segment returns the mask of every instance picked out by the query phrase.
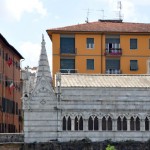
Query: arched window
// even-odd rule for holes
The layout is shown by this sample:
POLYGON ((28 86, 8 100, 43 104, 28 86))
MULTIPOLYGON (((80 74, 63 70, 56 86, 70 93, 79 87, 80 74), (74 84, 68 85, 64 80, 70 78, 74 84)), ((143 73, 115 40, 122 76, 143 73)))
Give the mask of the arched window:
POLYGON ((148 131, 149 131, 149 121, 147 117, 145 119, 145 130, 148 131))
POLYGON ((94 130, 98 130, 98 118, 96 116, 94 119, 94 130))
POLYGON ((108 130, 112 130, 112 120, 110 116, 109 115, 108 122, 108 130))
POLYGON ((102 119, 102 130, 106 130, 106 118, 104 116, 102 119))
POLYGON ((125 116, 123 119, 123 130, 126 131, 127 129, 127 120, 125 116))
POLYGON ((69 116, 67 124, 67 129, 70 130, 71 130, 71 120, 70 116, 69 116))
POLYGON ((83 130, 83 119, 84 118, 80 117, 79 124, 79 130, 83 130))
POLYGON ((139 132, 140 128, 140 120, 138 116, 136 119, 136 130, 138 130, 139 132))
POLYGON ((121 130, 121 119, 122 118, 118 117, 117 122, 117 130, 121 130))
POLYGON ((134 130, 134 118, 132 116, 130 119, 130 130, 134 130))
POLYGON ((63 130, 66 130, 66 119, 64 115, 63 120, 63 130))
POLYGON ((79 118, 75 117, 75 130, 78 130, 78 119, 79 118))
POLYGON ((91 116, 90 115, 88 122, 88 128, 89 130, 93 130, 93 120, 91 116))

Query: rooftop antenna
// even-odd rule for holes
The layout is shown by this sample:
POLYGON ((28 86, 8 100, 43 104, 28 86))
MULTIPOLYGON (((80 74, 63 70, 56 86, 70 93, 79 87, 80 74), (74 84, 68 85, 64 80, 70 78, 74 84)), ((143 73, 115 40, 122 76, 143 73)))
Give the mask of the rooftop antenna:
POLYGON ((119 20, 122 20, 122 14, 121 13, 122 9, 122 5, 121 1, 118 1, 118 4, 119 14, 118 18, 119 16, 119 20))
POLYGON ((89 21, 89 15, 90 11, 88 7, 87 12, 87 16, 85 22, 88 23, 89 21))
POLYGON ((103 10, 98 10, 96 11, 101 11, 102 13, 102 18, 104 21, 104 16, 105 18, 104 14, 104 10, 102 9, 103 10))

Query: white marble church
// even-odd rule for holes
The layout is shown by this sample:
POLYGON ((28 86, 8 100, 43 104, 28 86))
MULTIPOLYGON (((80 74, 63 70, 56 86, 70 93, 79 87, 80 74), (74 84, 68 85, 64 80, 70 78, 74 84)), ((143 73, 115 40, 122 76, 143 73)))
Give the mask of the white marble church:
POLYGON ((70 141, 88 138, 94 141, 102 141, 108 139, 115 141, 126 140, 147 141, 150 137, 150 75, 105 75, 99 74, 95 75, 79 74, 62 74, 58 73, 56 76, 56 85, 54 89, 51 84, 51 76, 45 46, 44 36, 42 40, 41 52, 37 74, 35 78, 35 84, 33 84, 33 88, 29 89, 28 83, 30 78, 24 80, 24 95, 23 99, 24 119, 24 129, 25 141, 26 143, 39 142, 47 142, 52 140, 65 141, 70 141))

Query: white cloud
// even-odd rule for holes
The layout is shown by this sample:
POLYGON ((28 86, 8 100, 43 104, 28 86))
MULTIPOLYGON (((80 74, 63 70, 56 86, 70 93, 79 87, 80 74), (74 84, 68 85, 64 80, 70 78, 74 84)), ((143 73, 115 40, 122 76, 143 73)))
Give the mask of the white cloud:
POLYGON ((8 17, 11 18, 15 19, 15 20, 19 21, 24 13, 37 13, 43 16, 47 15, 47 11, 44 7, 42 2, 40 1, 42 0, 5 0, 5 15, 6 13, 8 17))
POLYGON ((26 60, 22 61, 22 67, 28 66, 33 67, 38 65, 39 58, 40 54, 40 48, 41 48, 40 44, 28 42, 23 42, 20 46, 19 51, 20 49, 20 52, 25 59, 26 60))

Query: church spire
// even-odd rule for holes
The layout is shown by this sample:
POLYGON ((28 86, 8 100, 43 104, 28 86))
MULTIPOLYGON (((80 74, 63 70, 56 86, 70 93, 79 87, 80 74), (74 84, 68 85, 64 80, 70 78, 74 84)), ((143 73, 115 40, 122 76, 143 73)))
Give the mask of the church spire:
POLYGON ((51 80, 51 76, 49 64, 46 51, 45 44, 44 36, 42 33, 41 51, 41 54, 40 55, 38 68, 37 75, 37 83, 40 77, 45 76, 50 82, 51 80))

